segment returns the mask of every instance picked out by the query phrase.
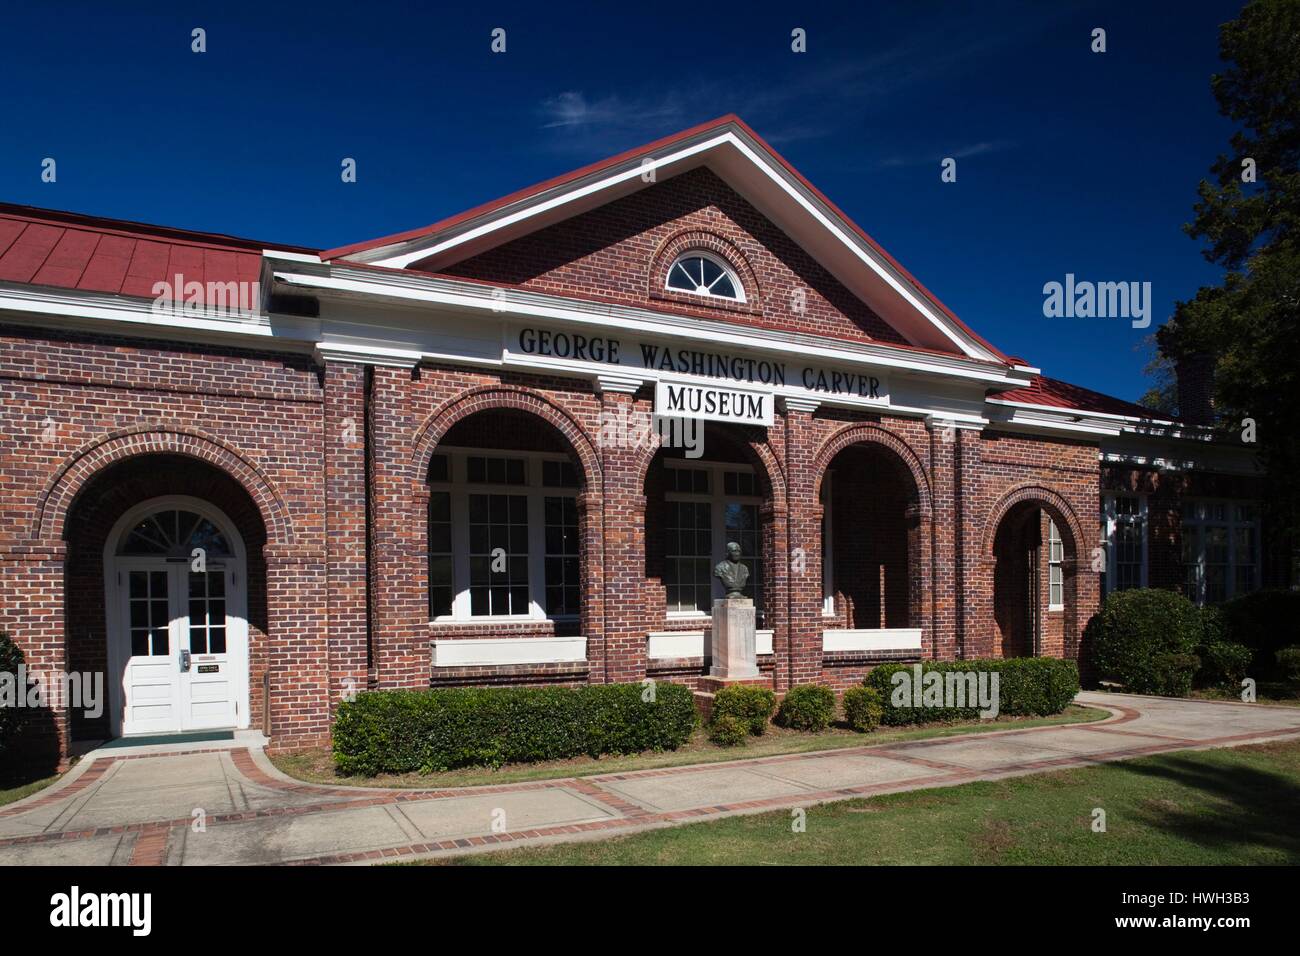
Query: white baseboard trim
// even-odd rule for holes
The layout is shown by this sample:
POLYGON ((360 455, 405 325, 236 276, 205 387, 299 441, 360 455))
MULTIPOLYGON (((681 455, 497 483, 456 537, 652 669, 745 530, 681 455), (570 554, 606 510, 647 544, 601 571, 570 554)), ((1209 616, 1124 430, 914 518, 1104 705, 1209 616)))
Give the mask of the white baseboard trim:
MULTIPOLYGON (((704 631, 677 631, 649 632, 647 639, 647 655, 649 659, 702 658, 707 656, 704 638, 704 631)), ((773 653, 773 631, 769 629, 755 631, 756 655, 769 655, 773 653)))
POLYGON ((432 641, 433 667, 493 666, 527 664, 586 662, 586 638, 582 636, 562 637, 466 639, 436 639, 432 641))
POLYGON ((921 636, 922 632, 920 628, 886 628, 882 629, 827 629, 822 632, 823 652, 894 650, 921 650, 921 636))

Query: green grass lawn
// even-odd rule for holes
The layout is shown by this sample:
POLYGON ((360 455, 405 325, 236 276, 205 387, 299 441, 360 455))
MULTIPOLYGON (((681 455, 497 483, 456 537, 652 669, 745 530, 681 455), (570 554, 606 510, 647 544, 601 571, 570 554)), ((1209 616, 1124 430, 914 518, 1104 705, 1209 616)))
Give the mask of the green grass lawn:
POLYGON ((22 799, 52 784, 60 778, 60 773, 41 779, 14 784, 0 784, 0 807, 22 799))
POLYGON ((370 778, 337 776, 329 748, 318 748, 294 754, 269 755, 276 768, 294 778, 317 784, 413 789, 429 789, 489 785, 640 770, 882 744, 902 741, 1099 720, 1109 716, 1107 711, 1072 704, 1061 714, 1043 718, 1002 718, 900 730, 879 729, 869 734, 856 733, 839 724, 821 733, 804 733, 771 726, 763 737, 751 737, 746 747, 728 748, 711 744, 701 728, 685 746, 674 751, 594 758, 584 757, 522 765, 510 765, 499 769, 467 768, 428 774, 385 774, 370 778))
POLYGON ((808 808, 805 833, 792 832, 792 814, 784 811, 652 831, 606 840, 512 850, 432 862, 466 865, 788 865, 884 864, 941 865, 998 864, 1083 865, 1300 864, 1300 742, 1293 741, 1230 749, 1190 751, 1012 779, 848 801, 808 808), (1106 810, 1106 833, 1092 832, 1093 808, 1106 810))

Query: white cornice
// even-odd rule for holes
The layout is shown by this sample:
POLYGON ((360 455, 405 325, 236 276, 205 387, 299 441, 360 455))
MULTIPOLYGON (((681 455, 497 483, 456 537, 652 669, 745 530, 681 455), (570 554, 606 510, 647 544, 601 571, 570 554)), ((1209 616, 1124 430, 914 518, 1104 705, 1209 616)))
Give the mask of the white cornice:
POLYGON ((811 335, 742 327, 720 321, 703 320, 640 308, 572 299, 519 289, 507 289, 443 277, 396 271, 383 271, 335 265, 327 270, 297 271, 276 270, 272 279, 285 285, 347 295, 425 303, 519 320, 541 319, 599 327, 607 331, 625 329, 672 338, 714 343, 725 341, 733 347, 811 357, 851 365, 865 364, 923 374, 963 379, 1011 388, 1029 384, 1029 376, 1017 376, 1003 364, 869 343, 857 343, 811 335))

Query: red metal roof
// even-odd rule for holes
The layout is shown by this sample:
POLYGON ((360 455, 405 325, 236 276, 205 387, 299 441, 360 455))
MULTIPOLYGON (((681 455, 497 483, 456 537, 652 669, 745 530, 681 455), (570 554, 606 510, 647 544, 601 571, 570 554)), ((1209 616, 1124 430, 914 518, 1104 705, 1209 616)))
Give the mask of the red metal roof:
POLYGON ((999 392, 990 397, 994 399, 1061 408, 1151 419, 1171 420, 1171 416, 1155 412, 1149 408, 1063 381, 1038 375, 1028 386, 1012 390, 999 392))
POLYGON ((252 282, 259 278, 264 247, 307 252, 299 247, 272 246, 252 240, 10 204, 0 203, 0 280, 129 296, 155 298, 154 285, 160 281, 174 282, 178 273, 185 283, 252 282))

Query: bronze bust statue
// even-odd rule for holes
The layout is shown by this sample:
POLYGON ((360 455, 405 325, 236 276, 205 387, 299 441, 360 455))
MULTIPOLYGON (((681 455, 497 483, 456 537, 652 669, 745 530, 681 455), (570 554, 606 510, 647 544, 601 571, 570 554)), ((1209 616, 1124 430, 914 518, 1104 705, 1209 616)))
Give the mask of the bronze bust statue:
POLYGON ((713 573, 722 583, 726 591, 726 599, 744 597, 743 590, 746 585, 749 574, 749 568, 740 561, 741 551, 739 544, 735 542, 729 542, 726 548, 727 558, 717 564, 714 569, 713 573))

